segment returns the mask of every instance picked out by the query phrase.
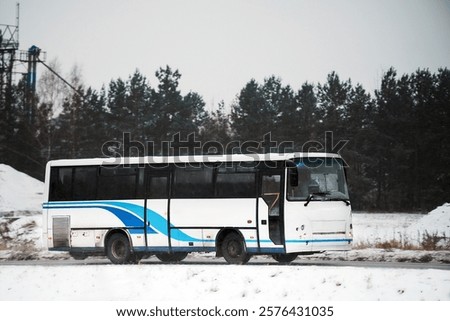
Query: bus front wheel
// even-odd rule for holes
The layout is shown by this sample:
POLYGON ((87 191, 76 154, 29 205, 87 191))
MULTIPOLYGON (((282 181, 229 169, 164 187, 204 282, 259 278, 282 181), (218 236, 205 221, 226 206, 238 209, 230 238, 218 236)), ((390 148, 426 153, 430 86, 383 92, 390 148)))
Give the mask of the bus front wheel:
POLYGON ((228 263, 233 264, 244 264, 248 262, 251 256, 246 252, 244 242, 242 238, 238 234, 234 233, 229 233, 224 239, 221 247, 223 256, 228 263))
POLYGON ((114 233, 109 239, 107 243, 107 249, 106 247, 107 256, 113 264, 123 264, 130 263, 133 258, 130 243, 126 235, 119 233, 114 233))

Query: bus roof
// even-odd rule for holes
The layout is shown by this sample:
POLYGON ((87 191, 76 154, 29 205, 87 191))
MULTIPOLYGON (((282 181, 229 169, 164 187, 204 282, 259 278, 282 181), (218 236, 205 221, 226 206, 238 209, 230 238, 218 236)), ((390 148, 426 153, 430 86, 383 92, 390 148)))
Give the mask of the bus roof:
POLYGON ((315 153, 305 153, 298 152, 294 153, 288 153, 244 154, 209 155, 194 155, 172 156, 153 156, 131 157, 103 158, 66 159, 48 161, 47 165, 52 167, 57 166, 83 166, 96 165, 109 166, 141 164, 161 164, 184 163, 203 163, 226 162, 247 162, 256 161, 260 162, 271 161, 282 161, 297 158, 312 157, 324 157, 341 158, 340 154, 313 152, 315 153))

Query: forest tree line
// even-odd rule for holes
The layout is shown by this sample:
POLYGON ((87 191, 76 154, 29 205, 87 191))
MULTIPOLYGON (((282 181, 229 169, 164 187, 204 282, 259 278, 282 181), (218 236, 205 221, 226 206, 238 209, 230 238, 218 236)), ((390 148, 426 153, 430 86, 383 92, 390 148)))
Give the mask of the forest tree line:
POLYGON ((332 144, 342 143, 339 151, 349 166, 347 170, 352 207, 356 210, 391 211, 427 211, 450 200, 450 71, 446 68, 433 73, 426 69, 420 69, 411 74, 398 75, 393 67, 382 75, 380 88, 372 96, 359 84, 340 79, 337 73, 331 72, 323 83, 314 84, 306 82, 296 88, 283 84, 280 78, 271 75, 261 83, 251 79, 237 94, 229 107, 220 101, 215 111, 208 111, 201 95, 195 92, 182 94, 179 88, 181 73, 167 66, 156 71, 157 85, 151 86, 146 76, 136 71, 126 79, 113 80, 99 91, 83 84, 79 70, 73 69, 69 81, 77 88, 77 92, 69 90, 52 73, 44 72, 40 78, 38 91, 30 98, 24 80, 20 81, 4 94, 0 108, 0 161, 43 181, 46 162, 53 159, 95 157, 105 157, 104 142, 124 141, 124 133, 131 142, 140 142, 147 147, 147 142, 152 142, 154 148, 144 150, 148 154, 160 155, 167 153, 162 142, 172 141, 175 135, 185 141, 190 136, 201 142, 214 141, 226 146, 233 142, 261 141, 269 134, 272 142, 290 142, 290 148, 296 151, 321 150, 332 133, 332 144))

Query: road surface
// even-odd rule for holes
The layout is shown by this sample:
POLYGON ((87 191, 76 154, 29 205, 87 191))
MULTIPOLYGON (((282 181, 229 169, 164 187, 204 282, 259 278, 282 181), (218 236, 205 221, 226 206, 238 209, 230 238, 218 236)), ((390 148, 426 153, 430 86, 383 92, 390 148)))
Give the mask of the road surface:
MULTIPOLYGON (((429 269, 450 270, 450 264, 436 263, 431 262, 425 263, 401 262, 386 262, 364 261, 325 260, 319 259, 306 259, 298 258, 293 262, 286 264, 279 263, 268 257, 261 256, 254 257, 245 265, 270 265, 275 266, 279 265, 302 266, 352 267, 373 268, 386 268, 421 269, 429 269)), ((11 260, 0 261, 0 265, 17 265, 24 266, 28 265, 39 266, 58 266, 91 265, 108 265, 113 264, 107 259, 94 257, 83 260, 66 259, 48 260, 50 259, 41 260, 21 260, 17 261, 11 260)), ((165 263, 160 261, 155 257, 143 260, 138 264, 147 265, 162 265, 166 264, 189 265, 228 265, 223 258, 193 256, 189 256, 180 263, 165 263)))

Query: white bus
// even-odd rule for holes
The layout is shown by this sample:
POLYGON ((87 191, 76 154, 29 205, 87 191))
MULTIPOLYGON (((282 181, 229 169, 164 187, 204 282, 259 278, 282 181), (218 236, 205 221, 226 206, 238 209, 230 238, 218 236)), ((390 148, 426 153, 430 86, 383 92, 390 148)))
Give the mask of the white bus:
POLYGON ((49 250, 68 251, 76 258, 97 254, 105 255, 115 264, 134 263, 150 255, 156 255, 161 261, 182 261, 190 252, 213 252, 233 264, 244 264, 254 255, 262 254, 271 255, 279 262, 290 262, 300 254, 308 254, 330 250, 350 250, 352 242, 351 209, 346 182, 344 163, 339 155, 322 153, 293 153, 289 154, 251 154, 243 155, 150 157, 109 159, 105 158, 49 161, 46 168, 45 187, 45 201, 43 205, 44 237, 49 250))

